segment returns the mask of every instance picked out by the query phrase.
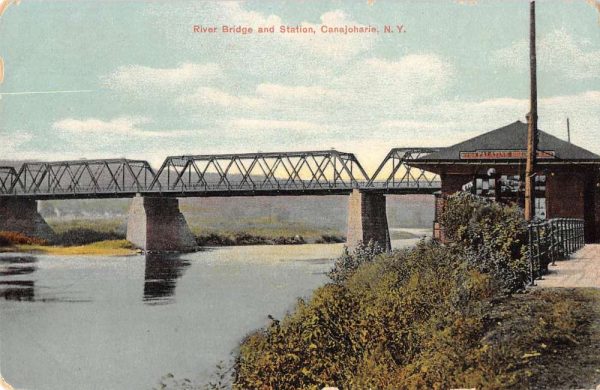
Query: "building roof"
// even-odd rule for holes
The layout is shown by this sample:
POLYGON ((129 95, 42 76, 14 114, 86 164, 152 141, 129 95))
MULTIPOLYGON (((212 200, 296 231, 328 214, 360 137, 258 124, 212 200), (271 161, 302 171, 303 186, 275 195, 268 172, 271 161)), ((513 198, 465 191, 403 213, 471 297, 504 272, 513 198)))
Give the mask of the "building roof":
MULTIPOLYGON (((488 132, 481 135, 430 154, 423 156, 422 159, 430 161, 435 160, 461 160, 461 152, 492 151, 522 151, 526 149, 527 141, 528 125, 520 121, 517 121, 506 126, 488 132)), ((539 130, 538 147, 538 151, 545 151, 551 153, 554 157, 548 154, 544 159, 559 160, 600 160, 600 156, 587 150, 539 130)), ((477 159, 471 155, 470 160, 477 159)), ((496 159, 502 159, 501 156, 496 159)))

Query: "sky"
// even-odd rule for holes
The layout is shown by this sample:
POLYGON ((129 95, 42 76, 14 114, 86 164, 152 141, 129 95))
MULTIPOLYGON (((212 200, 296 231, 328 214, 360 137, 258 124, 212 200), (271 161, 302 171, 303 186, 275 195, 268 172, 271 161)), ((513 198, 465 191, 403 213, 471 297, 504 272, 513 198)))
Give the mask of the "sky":
MULTIPOLYGON (((0 55, 4 63, 4 79, 0 86, 0 160, 15 159, 59 160, 122 157, 144 159, 157 166, 169 155, 337 149, 355 154, 371 174, 390 148, 410 146, 447 146, 518 120, 524 121, 529 107, 528 39, 529 5, 527 1, 244 1, 46 1, 24 0, 9 6, 0 17, 0 55), (261 27, 286 25, 316 28, 316 34, 222 34, 221 25, 261 27), (374 26, 380 33, 362 34, 323 34, 319 26, 374 26), (216 26, 218 33, 194 33, 193 25, 216 26), (403 25, 404 33, 383 33, 383 25, 403 25)), ((600 154, 600 14, 595 0, 567 1, 537 1, 539 128, 565 140, 567 116, 571 120, 572 142, 600 154)))

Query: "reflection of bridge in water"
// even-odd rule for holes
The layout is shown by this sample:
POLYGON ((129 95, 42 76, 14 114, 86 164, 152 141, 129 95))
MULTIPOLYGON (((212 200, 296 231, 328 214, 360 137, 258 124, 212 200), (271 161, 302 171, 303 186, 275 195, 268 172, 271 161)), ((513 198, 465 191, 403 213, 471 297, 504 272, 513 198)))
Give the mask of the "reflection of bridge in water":
POLYGON ((174 297, 177 281, 191 264, 190 261, 182 259, 177 255, 173 254, 164 254, 148 253, 145 257, 145 277, 143 301, 149 304, 163 304, 170 303, 174 297))
POLYGON ((18 167, 0 167, 0 215, 4 216, 4 222, 0 222, 0 230, 13 230, 36 236, 51 238, 52 231, 37 212, 36 201, 51 199, 112 198, 134 198, 130 211, 128 225, 128 239, 145 250, 191 250, 196 245, 183 216, 179 211, 177 197, 190 197, 267 196, 299 195, 350 195, 349 210, 348 240, 350 246, 362 241, 374 240, 389 246, 389 235, 385 210, 385 194, 431 194, 440 189, 441 183, 438 176, 411 165, 411 162, 437 150, 433 148, 392 149, 371 178, 353 154, 332 150, 326 151, 180 156, 168 157, 157 172, 146 161, 122 159, 65 161, 55 162, 27 162, 18 167))
POLYGON ((36 269, 35 263, 36 259, 32 256, 23 256, 20 255, 16 256, 0 257, 0 297, 6 300, 19 301, 34 301, 34 280, 21 280, 25 277, 33 273, 36 269))
MULTIPOLYGON (((36 284, 37 258, 31 255, 16 254, 0 257, 0 298, 9 301, 19 301, 34 302, 38 301, 67 302, 84 302, 79 298, 68 298, 53 296, 52 292, 36 292, 36 284)), ((173 302, 177 281, 191 264, 190 261, 182 259, 176 254, 161 254, 147 253, 145 259, 143 301, 148 304, 167 304, 173 302)))

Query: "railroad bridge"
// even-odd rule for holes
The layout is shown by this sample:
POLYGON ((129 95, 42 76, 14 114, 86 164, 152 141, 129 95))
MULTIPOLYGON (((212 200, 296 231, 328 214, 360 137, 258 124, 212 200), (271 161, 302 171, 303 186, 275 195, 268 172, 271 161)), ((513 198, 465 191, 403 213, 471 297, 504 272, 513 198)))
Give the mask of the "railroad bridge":
MULTIPOLYGON (((499 200, 523 203, 522 185, 524 172, 527 125, 518 121, 464 142, 445 148, 408 147, 392 149, 370 177, 354 154, 333 150, 319 151, 169 156, 157 171, 148 162, 141 160, 117 159, 44 162, 27 162, 18 167, 0 167, 0 230, 18 231, 33 236, 51 238, 53 232, 37 211, 37 201, 52 199, 113 198, 133 198, 128 217, 127 238, 140 248, 150 251, 173 250, 192 250, 196 244, 178 204, 178 198, 193 197, 316 195, 348 195, 348 246, 353 247, 360 241, 374 240, 386 247, 390 247, 385 194, 436 194, 436 212, 444 208, 444 195, 459 191, 469 191, 499 200)), ((600 156, 540 131, 539 170, 536 174, 536 210, 540 218, 568 217, 586 219, 586 241, 597 242, 596 226, 600 223, 600 156)), ((434 231, 438 237, 442 236, 442 229, 436 221, 434 231)))
POLYGON ((334 150, 320 151, 175 156, 168 157, 157 171, 148 162, 140 160, 117 159, 44 162, 27 162, 18 167, 0 167, 0 230, 18 231, 33 236, 52 239, 52 231, 37 211, 37 201, 52 199, 113 198, 133 198, 128 215, 127 239, 139 247, 149 251, 172 250, 191 250, 197 245, 180 210, 177 198, 188 197, 274 196, 297 195, 349 195, 348 244, 353 247, 360 241, 375 240, 389 249, 390 243, 385 207, 385 194, 432 194, 442 187, 437 175, 410 166, 407 162, 438 149, 430 148, 403 148, 391 150, 371 179, 354 155, 334 150))

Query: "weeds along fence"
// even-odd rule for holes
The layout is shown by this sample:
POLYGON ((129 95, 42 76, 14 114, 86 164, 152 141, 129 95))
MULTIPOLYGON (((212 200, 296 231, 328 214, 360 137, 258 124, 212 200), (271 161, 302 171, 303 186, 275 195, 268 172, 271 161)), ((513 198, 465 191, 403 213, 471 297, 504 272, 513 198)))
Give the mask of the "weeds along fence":
POLYGON ((534 281, 539 278, 548 271, 548 265, 558 260, 568 259, 571 254, 584 246, 585 242, 584 235, 584 221, 581 219, 569 218, 557 218, 528 224, 528 255, 530 267, 530 279, 531 285, 534 285, 534 281))

